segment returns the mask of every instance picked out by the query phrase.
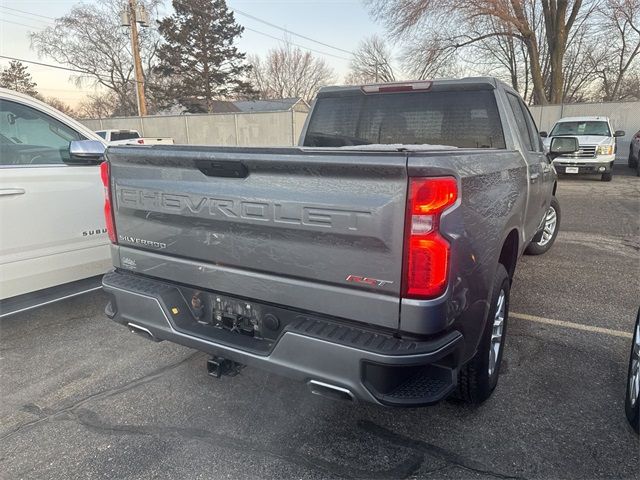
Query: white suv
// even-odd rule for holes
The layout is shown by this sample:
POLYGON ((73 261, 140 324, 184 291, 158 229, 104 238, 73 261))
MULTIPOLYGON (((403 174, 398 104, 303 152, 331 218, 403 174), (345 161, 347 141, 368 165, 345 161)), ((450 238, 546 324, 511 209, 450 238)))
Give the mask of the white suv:
POLYGON ((563 136, 577 137, 580 148, 578 152, 556 158, 553 163, 558 173, 575 174, 600 174, 602 181, 611 181, 613 165, 616 155, 616 137, 621 137, 625 135, 624 131, 613 131, 609 118, 600 116, 591 117, 568 117, 560 119, 554 126, 550 133, 540 132, 541 137, 546 137, 544 141, 545 146, 548 150, 552 137, 563 136))
POLYGON ((69 148, 73 140, 93 140, 104 149, 103 140, 81 124, 42 102, 10 90, 0 89, 0 317, 94 289, 100 288, 100 276, 111 267, 109 244, 103 216, 104 192, 99 169, 99 158, 92 162, 73 161, 69 148))

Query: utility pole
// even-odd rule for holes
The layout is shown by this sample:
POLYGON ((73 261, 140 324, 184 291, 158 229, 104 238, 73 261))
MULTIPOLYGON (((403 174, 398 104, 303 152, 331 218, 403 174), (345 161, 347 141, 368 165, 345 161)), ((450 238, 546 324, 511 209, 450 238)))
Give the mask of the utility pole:
POLYGON ((144 78, 139 48, 138 28, 137 11, 137 7, 136 0, 128 0, 128 18, 130 25, 132 52, 134 64, 137 102, 138 106, 138 112, 139 116, 146 116, 147 112, 144 89, 144 78))

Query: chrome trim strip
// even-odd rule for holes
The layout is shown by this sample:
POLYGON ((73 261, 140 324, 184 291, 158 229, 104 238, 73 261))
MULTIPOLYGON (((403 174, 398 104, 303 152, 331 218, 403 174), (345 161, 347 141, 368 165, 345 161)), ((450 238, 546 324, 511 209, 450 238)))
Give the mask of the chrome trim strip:
POLYGON ((36 308, 54 303, 70 298, 94 291, 102 289, 102 286, 92 287, 92 288, 80 291, 67 295, 60 297, 47 301, 39 303, 17 310, 6 313, 0 311, 0 318, 1 318, 26 311, 31 310, 36 308))

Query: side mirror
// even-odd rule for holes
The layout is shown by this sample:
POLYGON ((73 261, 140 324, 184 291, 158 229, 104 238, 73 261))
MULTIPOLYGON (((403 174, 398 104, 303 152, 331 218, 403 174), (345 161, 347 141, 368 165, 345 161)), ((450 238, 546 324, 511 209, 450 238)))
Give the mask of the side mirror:
POLYGON ((626 132, 621 130, 616 130, 614 134, 614 137, 624 137, 626 134, 626 132))
POLYGON ((546 138, 547 136, 548 138, 548 132, 544 131, 540 131, 542 132, 539 132, 540 137, 546 138))
POLYGON ((69 148, 69 158, 66 163, 79 164, 96 164, 101 163, 104 159, 104 155, 106 148, 102 142, 95 140, 77 140, 71 142, 69 148))
POLYGON ((559 156, 563 155, 577 152, 579 149, 579 144, 577 138, 573 137, 553 137, 551 141, 548 157, 552 160, 559 156))

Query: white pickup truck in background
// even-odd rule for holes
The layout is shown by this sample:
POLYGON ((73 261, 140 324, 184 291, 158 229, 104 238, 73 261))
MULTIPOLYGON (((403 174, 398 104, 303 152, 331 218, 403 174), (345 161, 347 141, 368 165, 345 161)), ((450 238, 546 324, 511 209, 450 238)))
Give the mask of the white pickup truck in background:
POLYGON ((137 130, 119 129, 111 129, 109 130, 104 130, 96 131, 96 134, 106 141, 107 145, 173 145, 174 141, 173 138, 167 137, 162 138, 150 137, 142 137, 137 130))
POLYGON ((89 129, 46 104, 30 97, 7 89, 0 89, 0 317, 99 288, 101 276, 111 267, 109 241, 103 215, 103 189, 98 160, 86 161, 71 158, 69 147, 72 140, 93 140, 102 144, 106 143, 89 129))
POLYGON ((539 132, 544 139, 545 148, 549 148, 553 137, 562 136, 572 136, 577 138, 580 148, 578 152, 557 157, 553 162, 555 168, 558 173, 575 174, 601 174, 601 181, 611 181, 616 153, 616 138, 626 136, 624 131, 614 131, 609 118, 601 116, 594 116, 590 117, 571 117, 561 118, 553 127, 550 133, 539 132))

